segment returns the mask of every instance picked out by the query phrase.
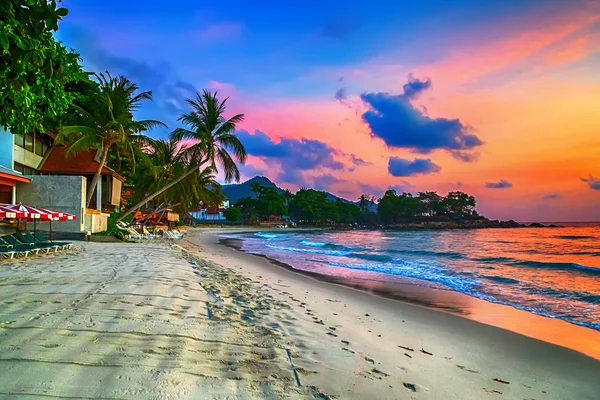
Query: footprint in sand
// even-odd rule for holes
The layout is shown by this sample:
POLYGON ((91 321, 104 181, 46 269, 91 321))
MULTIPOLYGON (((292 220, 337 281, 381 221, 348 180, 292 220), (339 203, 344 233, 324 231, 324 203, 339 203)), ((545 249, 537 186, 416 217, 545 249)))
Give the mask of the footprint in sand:
POLYGON ((351 343, 349 341, 345 340, 341 340, 342 343, 346 345, 348 345, 351 343))
POLYGON ((40 346, 47 348, 57 348, 63 346, 60 344, 43 344, 40 346))
POLYGON ((466 368, 466 366, 459 365, 455 365, 460 369, 471 373, 476 373, 476 374, 480 373, 478 371, 466 368))
POLYGON ((364 357, 365 361, 366 361, 372 364, 375 364, 375 361, 372 359, 366 356, 364 357))
POLYGON ((374 368, 370 371, 372 372, 379 375, 386 377, 390 376, 389 374, 383 371, 376 368, 374 368))
POLYGON ((417 390, 416 386, 415 385, 411 383, 403 382, 403 386, 408 389, 408 390, 412 392, 416 392, 417 390))
POLYGON ((345 347, 342 347, 342 350, 346 351, 352 354, 356 354, 355 351, 352 350, 345 347))

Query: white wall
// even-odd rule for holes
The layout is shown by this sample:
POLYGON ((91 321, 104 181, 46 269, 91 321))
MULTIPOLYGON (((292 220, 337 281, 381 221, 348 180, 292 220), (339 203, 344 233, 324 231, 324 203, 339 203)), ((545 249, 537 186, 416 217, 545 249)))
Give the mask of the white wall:
POLYGON ((38 169, 43 157, 36 154, 14 144, 13 157, 15 162, 25 165, 34 169, 38 169))
POLYGON ((84 214, 84 231, 92 233, 102 232, 107 230, 107 223, 109 214, 102 213, 100 214, 84 214))

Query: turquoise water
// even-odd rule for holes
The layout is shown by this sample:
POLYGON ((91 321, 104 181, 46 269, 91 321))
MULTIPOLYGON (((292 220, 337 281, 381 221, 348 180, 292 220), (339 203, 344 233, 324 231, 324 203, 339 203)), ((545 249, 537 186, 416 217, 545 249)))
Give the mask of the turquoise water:
POLYGON ((507 305, 541 315, 600 330, 600 225, 576 226, 557 228, 492 229, 453 231, 368 231, 316 232, 298 231, 262 232, 239 235, 244 239, 242 249, 247 252, 263 254, 286 263, 295 268, 335 276, 374 280, 408 280, 419 285, 454 291, 488 301, 507 305))

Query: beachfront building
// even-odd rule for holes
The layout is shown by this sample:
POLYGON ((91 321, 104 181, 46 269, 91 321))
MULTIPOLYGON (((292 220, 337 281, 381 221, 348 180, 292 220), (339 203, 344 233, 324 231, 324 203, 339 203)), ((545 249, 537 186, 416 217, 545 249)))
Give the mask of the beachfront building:
POLYGON ((224 210, 230 207, 230 203, 229 200, 225 200, 225 201, 221 203, 219 207, 205 207, 201 205, 195 210, 189 212, 190 215, 195 219, 199 221, 225 221, 226 219, 223 214, 224 210))
POLYGON ((190 211, 190 215, 197 220, 202 221, 225 221, 226 219, 223 214, 224 208, 214 207, 208 207, 195 211, 190 211))
POLYGON ((14 135, 7 131, 0 129, 0 165, 4 174, 16 177, 12 186, 6 180, 0 187, 1 202, 10 198, 9 204, 19 202, 49 209, 54 209, 76 215, 76 220, 66 222, 60 226, 61 231, 77 233, 102 231, 106 229, 109 213, 115 211, 120 205, 122 184, 126 180, 109 167, 104 168, 96 191, 93 193, 90 208, 86 208, 88 203, 86 198, 87 186, 91 181, 99 165, 99 158, 95 150, 81 152, 71 157, 66 157, 64 147, 55 145, 53 133, 35 133, 22 135, 14 135))

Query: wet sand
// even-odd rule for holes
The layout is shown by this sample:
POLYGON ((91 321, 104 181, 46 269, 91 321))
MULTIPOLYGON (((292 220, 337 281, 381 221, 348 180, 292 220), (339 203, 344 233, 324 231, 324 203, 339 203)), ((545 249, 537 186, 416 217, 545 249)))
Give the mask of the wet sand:
POLYGON ((547 399, 595 399, 600 391, 600 362, 576 352, 452 315, 373 295, 287 270, 262 258, 219 245, 213 231, 192 230, 178 242, 118 243, 83 243, 65 254, 0 263, 0 398, 202 399, 255 398, 484 399, 488 398, 547 399))

